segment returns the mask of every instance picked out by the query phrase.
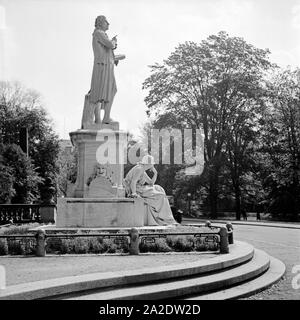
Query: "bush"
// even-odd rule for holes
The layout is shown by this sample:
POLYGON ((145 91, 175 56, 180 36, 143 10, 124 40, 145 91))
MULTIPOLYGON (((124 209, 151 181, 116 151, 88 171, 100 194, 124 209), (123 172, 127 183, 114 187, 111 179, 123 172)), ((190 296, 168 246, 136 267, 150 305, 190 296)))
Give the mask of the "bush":
POLYGON ((195 250, 198 251, 215 251, 219 250, 219 246, 217 242, 204 242, 204 240, 205 239, 201 238, 200 239, 199 238, 195 244, 195 250))
POLYGON ((102 238, 100 239, 91 238, 89 242, 89 252, 97 254, 98 253, 103 253, 105 250, 103 243, 103 239, 102 238))
POLYGON ((157 240, 156 238, 155 245, 156 243, 157 252, 168 252, 172 251, 172 250, 167 243, 166 239, 162 238, 158 238, 157 240))
POLYGON ((169 246, 164 238, 158 238, 154 240, 156 241, 155 242, 151 242, 145 241, 141 242, 139 246, 140 252, 169 252, 173 250, 169 247, 169 246))
POLYGON ((157 252, 157 247, 155 243, 156 242, 152 242, 144 241, 142 242, 140 242, 139 246, 140 252, 157 252))
POLYGON ((55 253, 60 251, 62 239, 50 238, 48 238, 46 242, 46 252, 49 253, 55 253))
POLYGON ((169 247, 170 247, 176 251, 182 252, 186 252, 193 251, 194 249, 194 241, 193 237, 189 236, 175 236, 177 237, 169 236, 171 237, 167 237, 167 243, 169 247))
POLYGON ((28 255, 35 254, 35 245, 33 245, 32 240, 28 239, 23 239, 21 240, 16 240, 8 241, 8 253, 12 255, 28 255))
POLYGON ((117 246, 112 239, 104 239, 99 237, 97 238, 87 237, 85 238, 62 239, 60 245, 59 250, 61 254, 76 253, 74 254, 97 253, 116 253, 118 250, 117 246))
POLYGON ((38 223, 29 223, 29 224, 18 226, 14 225, 6 227, 0 229, 0 234, 6 235, 19 234, 28 234, 29 232, 28 230, 32 228, 34 228, 40 226, 40 224, 38 223))
POLYGON ((208 246, 208 250, 211 251, 215 251, 219 250, 219 245, 215 242, 211 243, 209 243, 208 246))
POLYGON ((72 253, 74 245, 74 241, 71 239, 62 239, 60 245, 59 250, 61 254, 65 254, 72 253))
POLYGON ((103 241, 104 249, 106 253, 116 253, 117 251, 117 246, 112 239, 104 239, 103 241))
POLYGON ((0 239, 0 256, 3 255, 7 255, 8 253, 8 245, 6 240, 4 239, 5 240, 0 239))
POLYGON ((88 239, 80 238, 76 238, 74 242, 74 252, 77 254, 84 254, 89 252, 89 241, 88 239))

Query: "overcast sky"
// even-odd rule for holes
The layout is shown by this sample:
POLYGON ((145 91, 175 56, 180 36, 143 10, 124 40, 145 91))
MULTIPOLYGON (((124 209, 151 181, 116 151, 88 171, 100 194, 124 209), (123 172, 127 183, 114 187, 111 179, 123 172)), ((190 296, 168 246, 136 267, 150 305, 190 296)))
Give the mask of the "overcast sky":
POLYGON ((142 83, 149 74, 149 65, 159 62, 168 57, 178 44, 187 41, 199 42, 209 36, 223 30, 228 32, 230 36, 240 36, 250 43, 262 49, 268 48, 272 51, 271 60, 283 66, 289 65, 300 66, 300 0, 143 0, 0 0, 0 80, 18 80, 28 87, 36 89, 42 94, 49 114, 54 121, 56 132, 63 138, 68 138, 68 133, 80 128, 82 110, 85 94, 89 91, 93 64, 93 55, 91 43, 95 17, 99 15, 105 15, 110 23, 110 28, 107 33, 111 37, 118 34, 118 47, 115 54, 126 54, 126 58, 115 69, 115 73, 118 89, 112 109, 112 117, 120 122, 121 128, 136 133, 139 127, 146 119, 144 98, 146 94, 142 89, 142 83))

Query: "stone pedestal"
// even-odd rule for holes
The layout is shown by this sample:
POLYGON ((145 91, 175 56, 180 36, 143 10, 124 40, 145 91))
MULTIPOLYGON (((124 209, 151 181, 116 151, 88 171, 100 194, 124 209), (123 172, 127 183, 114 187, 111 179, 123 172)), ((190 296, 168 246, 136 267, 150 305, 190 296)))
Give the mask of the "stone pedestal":
POLYGON ((73 198, 58 198, 58 213, 56 224, 57 227, 72 227, 95 228, 102 227, 100 228, 111 227, 140 227, 144 226, 144 203, 142 199, 122 198, 108 198, 104 199, 97 198, 93 199, 91 198, 87 199, 73 198))
MULTIPOLYGON (((77 179, 73 196, 76 198, 100 198, 125 197, 124 189, 122 183, 124 173, 123 169, 124 159, 124 145, 123 132, 118 130, 113 130, 105 126, 99 130, 93 130, 89 129, 79 130, 70 133, 71 141, 78 149, 78 168, 77 179)), ((119 129, 116 123, 110 127, 119 129)))
POLYGON ((46 223, 52 223, 56 221, 56 205, 52 205, 50 204, 48 205, 42 205, 40 208, 41 222, 46 223))
POLYGON ((56 226, 59 228, 91 228, 122 227, 143 227, 146 221, 145 212, 145 206, 143 200, 137 199, 125 198, 125 191, 123 187, 122 182, 124 175, 124 159, 127 142, 123 132, 119 130, 119 125, 116 121, 110 124, 90 124, 88 129, 82 129, 70 133, 72 144, 78 148, 78 167, 77 178, 75 186, 70 197, 58 199, 56 226))

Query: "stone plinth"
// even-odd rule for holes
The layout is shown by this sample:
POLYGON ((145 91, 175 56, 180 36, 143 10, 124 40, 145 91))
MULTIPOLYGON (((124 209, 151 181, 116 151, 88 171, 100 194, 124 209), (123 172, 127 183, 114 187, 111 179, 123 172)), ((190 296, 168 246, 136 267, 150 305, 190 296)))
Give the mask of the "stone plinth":
POLYGON ((119 128, 118 123, 114 123, 113 126, 107 125, 103 125, 101 130, 79 130, 70 133, 71 140, 74 146, 78 147, 78 170, 76 183, 74 191, 73 197, 78 198, 116 198, 125 196, 122 182, 124 174, 123 170, 124 158, 124 144, 126 140, 123 139, 124 132, 118 131, 114 131, 113 129, 119 128), (107 150, 107 155, 103 158, 105 154, 103 150, 107 150))
POLYGON ((57 203, 58 211, 56 226, 59 227, 79 227, 83 228, 112 227, 133 227, 131 226, 139 227, 144 226, 144 203, 142 199, 122 198, 94 198, 86 199, 80 198, 59 198, 57 203))
POLYGON ((52 205, 50 204, 48 205, 42 205, 40 208, 41 222, 46 223, 52 223, 56 221, 56 205, 52 205))

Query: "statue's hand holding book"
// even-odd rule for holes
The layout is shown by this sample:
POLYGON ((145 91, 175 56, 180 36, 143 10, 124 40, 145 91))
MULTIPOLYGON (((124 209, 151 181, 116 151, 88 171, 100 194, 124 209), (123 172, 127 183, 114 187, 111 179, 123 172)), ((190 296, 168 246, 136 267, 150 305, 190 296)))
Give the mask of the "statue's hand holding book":
POLYGON ((116 66, 119 62, 121 60, 125 59, 126 56, 123 54, 118 54, 120 55, 115 55, 114 58, 114 62, 116 66))

